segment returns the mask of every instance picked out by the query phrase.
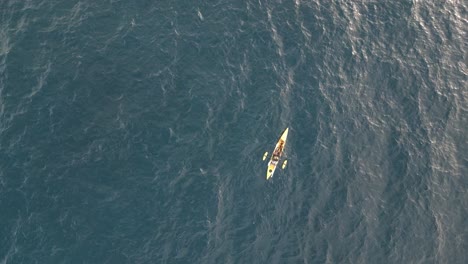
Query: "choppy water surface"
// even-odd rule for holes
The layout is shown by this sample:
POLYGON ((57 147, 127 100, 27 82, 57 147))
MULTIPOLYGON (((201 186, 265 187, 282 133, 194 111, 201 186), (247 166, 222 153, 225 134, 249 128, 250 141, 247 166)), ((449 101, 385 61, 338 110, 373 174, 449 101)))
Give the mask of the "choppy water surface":
POLYGON ((23 263, 467 263, 468 233, 467 122, 467 6, 461 1, 219 1, 210 3, 162 1, 7 1, 0 1, 0 264, 23 263), (266 165, 261 159, 265 150, 270 152, 284 127, 291 127, 286 153, 290 162, 286 171, 277 171, 272 181, 265 181, 266 165))

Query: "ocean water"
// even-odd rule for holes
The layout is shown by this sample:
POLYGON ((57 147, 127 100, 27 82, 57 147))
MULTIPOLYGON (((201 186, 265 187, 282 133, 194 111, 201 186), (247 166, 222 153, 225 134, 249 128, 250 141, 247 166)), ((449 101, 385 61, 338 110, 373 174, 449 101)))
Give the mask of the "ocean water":
POLYGON ((1 0, 0 5, 0 263, 376 263, 468 263, 468 239, 467 54, 468 32, 467 6, 465 1, 332 1, 324 0, 228 1, 179 1, 1 0), (271 151, 284 128, 291 128, 285 152, 289 167, 277 170, 272 180, 266 181, 266 163, 261 160, 264 152, 271 151))

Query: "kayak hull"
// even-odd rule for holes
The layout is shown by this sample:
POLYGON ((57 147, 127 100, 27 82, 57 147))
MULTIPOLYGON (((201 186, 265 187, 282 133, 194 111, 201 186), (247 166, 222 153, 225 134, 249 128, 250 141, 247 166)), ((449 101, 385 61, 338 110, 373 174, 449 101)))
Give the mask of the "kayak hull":
POLYGON ((286 128, 283 132, 281 136, 276 145, 268 165, 266 177, 267 180, 271 178, 273 175, 275 171, 280 159, 283 154, 287 139, 288 135, 289 128, 286 128))

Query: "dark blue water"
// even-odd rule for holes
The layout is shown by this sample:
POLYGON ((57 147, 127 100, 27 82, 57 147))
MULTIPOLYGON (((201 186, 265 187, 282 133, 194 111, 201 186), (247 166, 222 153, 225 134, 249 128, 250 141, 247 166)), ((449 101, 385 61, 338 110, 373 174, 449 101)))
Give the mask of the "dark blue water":
POLYGON ((112 1, 0 0, 0 264, 25 263, 468 263, 467 81, 467 5, 462 1, 215 1, 112 1), (285 170, 278 169, 271 181, 265 181, 266 163, 261 161, 264 151, 271 151, 284 128, 291 128, 285 152, 290 164, 285 170))

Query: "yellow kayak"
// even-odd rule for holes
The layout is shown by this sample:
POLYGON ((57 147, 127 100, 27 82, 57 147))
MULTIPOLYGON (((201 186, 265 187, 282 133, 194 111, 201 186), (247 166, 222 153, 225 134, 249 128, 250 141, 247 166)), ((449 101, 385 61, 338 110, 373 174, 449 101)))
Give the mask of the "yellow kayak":
POLYGON ((289 128, 286 128, 282 134, 276 145, 271 158, 268 164, 268 166, 266 178, 267 180, 271 178, 273 175, 281 157, 283 155, 283 151, 286 145, 286 142, 289 128))

